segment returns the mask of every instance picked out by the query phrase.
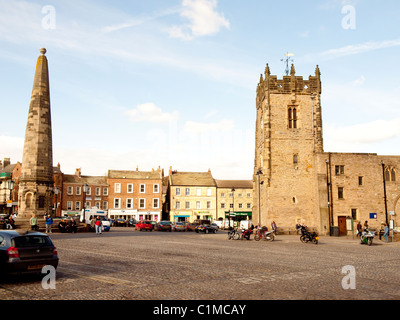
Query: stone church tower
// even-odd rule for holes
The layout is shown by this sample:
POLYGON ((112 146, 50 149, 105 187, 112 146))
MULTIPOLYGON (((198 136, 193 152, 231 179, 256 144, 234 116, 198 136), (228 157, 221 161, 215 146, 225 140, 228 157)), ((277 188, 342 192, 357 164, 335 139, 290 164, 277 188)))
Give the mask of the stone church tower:
POLYGON ((256 139, 253 184, 254 182, 253 195, 253 222, 268 226, 274 221, 281 227, 294 227, 297 222, 304 223, 310 226, 319 226, 321 222, 318 194, 318 174, 315 153, 323 153, 322 120, 320 99, 321 93, 320 71, 317 65, 314 76, 310 76, 308 80, 296 75, 294 66, 292 65, 290 74, 280 79, 270 73, 268 64, 258 84, 256 101, 257 109, 256 139))
POLYGON ((34 214, 39 217, 52 212, 53 180, 52 134, 50 104, 50 94, 48 68, 48 62, 45 55, 46 49, 42 48, 37 62, 26 129, 23 156, 21 176, 19 182, 19 211, 18 215, 23 219, 29 218, 34 214))

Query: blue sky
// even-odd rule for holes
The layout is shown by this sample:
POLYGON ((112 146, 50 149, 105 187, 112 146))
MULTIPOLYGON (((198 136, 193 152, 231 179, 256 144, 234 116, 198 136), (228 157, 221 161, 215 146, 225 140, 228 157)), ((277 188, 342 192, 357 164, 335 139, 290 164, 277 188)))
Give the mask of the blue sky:
POLYGON ((180 171, 206 171, 210 168, 216 179, 251 179, 254 165, 255 101, 257 83, 268 62, 272 73, 282 78, 285 67, 281 60, 287 52, 294 53, 295 73, 306 78, 314 73, 317 63, 321 69, 323 90, 322 101, 325 152, 370 152, 385 155, 399 155, 400 136, 399 67, 396 59, 400 52, 400 3, 396 0, 379 1, 369 0, 242 1, 236 0, 91 1, 38 1, 0 0, 0 80, 1 94, 0 159, 10 157, 12 162, 22 161, 23 142, 36 62, 41 47, 46 47, 50 73, 54 166, 59 162, 64 173, 71 173, 81 167, 83 174, 102 175, 109 169, 134 170, 149 170, 160 166, 168 172, 169 165, 180 171))

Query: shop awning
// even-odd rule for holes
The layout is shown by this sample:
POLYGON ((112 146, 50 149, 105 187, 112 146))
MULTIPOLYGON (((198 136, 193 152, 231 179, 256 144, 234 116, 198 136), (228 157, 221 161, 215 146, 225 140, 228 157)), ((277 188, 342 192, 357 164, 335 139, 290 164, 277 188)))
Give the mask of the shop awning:
POLYGON ((227 211, 229 212, 225 212, 225 217, 229 217, 230 215, 230 217, 243 216, 252 216, 252 212, 231 212, 227 211))

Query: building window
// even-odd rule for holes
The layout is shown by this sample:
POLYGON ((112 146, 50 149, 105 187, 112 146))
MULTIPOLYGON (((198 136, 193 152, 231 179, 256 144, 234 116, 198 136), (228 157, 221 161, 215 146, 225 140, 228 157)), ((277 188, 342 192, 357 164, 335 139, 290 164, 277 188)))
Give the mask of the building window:
POLYGON ((145 193, 145 188, 146 190, 145 184, 140 184, 140 193, 145 193))
POLYGON ((155 209, 159 208, 159 199, 158 198, 154 198, 153 201, 153 208, 155 208, 155 209))
POLYGON ((221 209, 225 209, 225 203, 221 203, 221 209))
POLYGON ((297 109, 294 107, 289 107, 288 111, 288 115, 289 129, 297 129, 297 109))
POLYGON ((96 196, 100 196, 101 194, 101 188, 100 187, 96 187, 95 191, 96 189, 95 193, 96 191, 96 196))
POLYGON ((72 201, 68 201, 67 204, 67 210, 72 210, 73 202, 72 201))
POLYGON ((76 195, 81 195, 81 188, 82 187, 78 186, 76 188, 76 195))
POLYGON ((211 196, 212 192, 211 188, 208 188, 207 191, 207 196, 211 196))
POLYGON ((100 202, 95 202, 95 207, 98 209, 100 209, 100 202))
POLYGON ((120 209, 120 199, 119 198, 115 198, 114 201, 114 209, 120 209))
POLYGON ((221 193, 221 197, 225 197, 225 193, 221 193))
POLYGON ((247 209, 251 209, 251 203, 247 203, 247 209))
POLYGON ((176 209, 179 210, 181 209, 181 203, 180 202, 176 202, 176 209))
POLYGON ((239 203, 238 206, 239 209, 243 209, 243 204, 241 203, 239 203))
POLYGON ((339 165, 335 166, 335 174, 336 176, 340 175, 344 175, 344 166, 342 165, 339 165))
POLYGON ((230 209, 233 209, 234 208, 234 204, 232 202, 230 205, 230 209))
POLYGON ((186 188, 185 191, 186 196, 190 196, 190 188, 186 188))
POLYGON ((73 187, 72 186, 68 186, 67 190, 67 194, 69 195, 73 195, 73 187))
POLYGON ((385 169, 385 180, 388 182, 392 181, 393 182, 397 181, 396 180, 396 173, 394 168, 389 168, 389 167, 385 169))
POLYGON ((107 210, 108 208, 108 202, 106 201, 103 202, 103 207, 102 208, 103 210, 107 210))
POLYGON ((115 183, 114 186, 114 193, 121 193, 121 183, 115 183))
POLYGON ((86 187, 86 193, 87 195, 91 195, 91 188, 90 187, 86 187))
POLYGON ((358 182, 359 186, 363 186, 363 177, 361 176, 358 177, 358 182))
POLYGON ((153 193, 159 193, 159 184, 154 184, 153 187, 153 193))
POLYGON ((293 164, 298 164, 298 155, 296 154, 294 155, 293 156, 293 164))
POLYGON ((181 195, 181 189, 180 188, 176 188, 176 195, 179 196, 181 195))
POLYGON ((252 194, 251 193, 247 193, 247 197, 250 198, 252 197, 252 194))
POLYGON ((185 203, 185 209, 190 209, 190 203, 191 202, 187 201, 185 203))
POLYGON ((351 209, 352 217, 353 220, 358 220, 357 215, 357 211, 359 210, 355 209, 351 209))
POLYGON ((103 190, 103 194, 104 196, 108 196, 108 187, 104 187, 103 190))
POLYGON ((344 199, 344 188, 342 187, 338 187, 338 199, 344 199))
POLYGON ((128 209, 132 209, 133 207, 133 199, 131 198, 127 198, 126 201, 126 208, 128 209))
POLYGON ((211 201, 207 201, 207 209, 211 209, 211 201))
POLYGON ((133 193, 133 184, 127 184, 127 193, 133 193))
POLYGON ((196 191, 196 195, 198 196, 201 196, 201 190, 199 187, 196 191))
POLYGON ((202 202, 198 201, 196 203, 196 209, 201 209, 201 203, 202 202))
POLYGON ((144 209, 146 208, 146 204, 145 201, 146 203, 145 199, 139 199, 139 209, 144 209))
POLYGON ((75 209, 76 211, 80 211, 80 203, 78 200, 75 204, 75 209))

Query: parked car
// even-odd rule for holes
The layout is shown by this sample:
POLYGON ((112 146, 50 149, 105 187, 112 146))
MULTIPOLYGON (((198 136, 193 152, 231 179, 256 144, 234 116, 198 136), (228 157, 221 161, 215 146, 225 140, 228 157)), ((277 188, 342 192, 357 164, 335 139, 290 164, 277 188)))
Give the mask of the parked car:
POLYGON ((121 227, 119 226, 126 227, 127 225, 127 221, 125 219, 121 219, 119 218, 115 220, 114 225, 117 227, 121 227))
POLYGON ((187 230, 186 225, 184 222, 177 222, 173 224, 173 231, 185 231, 187 230))
POLYGON ((185 226, 187 227, 187 231, 195 231, 197 226, 199 225, 196 223, 189 223, 185 226))
POLYGON ((196 234, 197 233, 203 232, 207 234, 208 233, 216 233, 217 231, 217 230, 214 226, 205 224, 206 225, 201 225, 197 226, 195 232, 196 230, 196 234))
POLYGON ((128 227, 135 227, 135 226, 137 222, 135 219, 129 219, 127 223, 128 227))
POLYGON ((56 248, 50 238, 50 237, 45 234, 37 232, 28 232, 20 233, 16 231, 0 231, 0 270, 1 274, 6 273, 41 273, 43 267, 49 265, 57 268, 59 260, 56 248))
POLYGON ((172 229, 172 225, 170 221, 160 221, 160 222, 156 224, 156 226, 155 230, 162 231, 170 231, 171 233, 172 229))
POLYGON ((142 220, 144 221, 139 221, 135 226, 135 230, 140 230, 140 231, 144 230, 148 231, 148 230, 152 231, 153 229, 153 225, 151 221, 147 220, 142 220))
POLYGON ((219 230, 219 226, 215 223, 213 223, 212 222, 211 227, 217 230, 218 231, 219 230))

